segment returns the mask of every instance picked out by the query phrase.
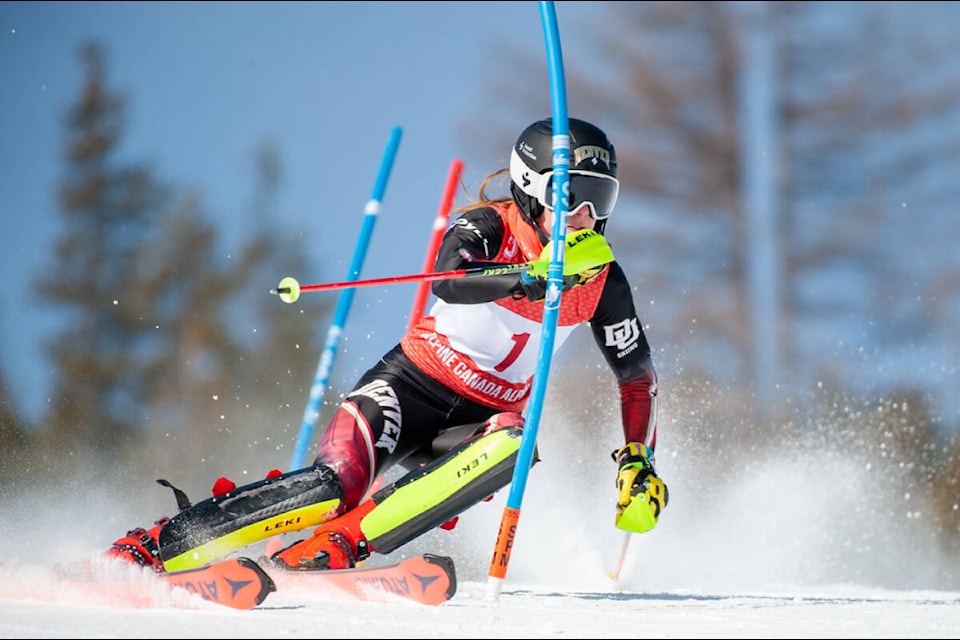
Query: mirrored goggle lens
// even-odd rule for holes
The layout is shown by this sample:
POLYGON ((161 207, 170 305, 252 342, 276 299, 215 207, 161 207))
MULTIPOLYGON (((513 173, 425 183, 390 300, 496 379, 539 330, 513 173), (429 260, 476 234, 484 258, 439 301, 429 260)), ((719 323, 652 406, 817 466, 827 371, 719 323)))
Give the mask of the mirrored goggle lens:
MULTIPOLYGON (((570 197, 568 211, 574 211, 585 202, 590 204, 591 217, 596 220, 604 220, 612 213, 617 201, 619 189, 619 183, 617 179, 603 174, 595 173, 578 173, 571 171, 569 175, 569 185, 570 197)), ((544 198, 545 203, 552 203, 553 175, 547 180, 544 198)))

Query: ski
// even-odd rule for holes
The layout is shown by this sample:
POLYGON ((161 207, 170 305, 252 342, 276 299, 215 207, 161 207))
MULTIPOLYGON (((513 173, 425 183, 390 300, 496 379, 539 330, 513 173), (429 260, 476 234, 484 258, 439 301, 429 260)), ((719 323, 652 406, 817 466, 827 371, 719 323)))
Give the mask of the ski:
POLYGON ((237 609, 251 609, 262 603, 269 594, 277 589, 273 579, 253 560, 245 557, 238 557, 211 563, 202 567, 177 572, 158 574, 158 578, 171 585, 196 594, 205 600, 237 609))
POLYGON ((402 599, 433 606, 443 604, 452 598, 457 588, 454 563, 451 557, 431 554, 423 554, 386 565, 357 567, 350 569, 328 570, 317 569, 301 570, 275 565, 270 572, 278 589, 284 591, 291 589, 334 597, 341 595, 368 601, 387 601, 402 599))
MULTIPOLYGON (((272 579, 255 560, 244 557, 237 557, 216 561, 200 567, 176 572, 156 573, 150 569, 121 560, 104 557, 50 568, 22 566, 0 566, 0 581, 27 586, 34 583, 42 586, 41 592, 49 592, 51 583, 56 584, 60 594, 71 593, 108 604, 117 603, 147 607, 181 606, 192 607, 193 594, 208 602, 237 609, 251 609, 262 603, 270 593, 276 591, 276 586, 272 579), (164 587, 158 591, 153 586, 164 587)), ((30 594, 29 589, 20 589, 26 594, 30 594)))

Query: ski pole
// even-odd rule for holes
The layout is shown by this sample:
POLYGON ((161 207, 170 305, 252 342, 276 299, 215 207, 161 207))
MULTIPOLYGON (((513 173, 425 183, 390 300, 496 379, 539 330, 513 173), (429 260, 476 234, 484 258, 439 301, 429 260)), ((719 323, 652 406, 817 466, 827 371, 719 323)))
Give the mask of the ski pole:
POLYGON ((498 601, 514 544, 527 477, 532 464, 555 338, 562 292, 562 274, 567 271, 564 253, 567 215, 569 210, 569 188, 570 146, 565 84, 557 21, 553 2, 542 0, 539 4, 546 44, 552 100, 552 139, 553 179, 552 201, 555 215, 551 238, 552 250, 548 269, 547 288, 556 294, 546 296, 543 315, 541 343, 533 379, 533 384, 508 497, 503 513, 489 569, 486 596, 488 600, 498 601))
MULTIPOLYGON (((437 215, 434 220, 431 239, 426 255, 423 269, 424 273, 433 272, 437 252, 446 229, 455 192, 456 185, 459 180, 463 165, 461 159, 455 159, 451 164, 447 180, 437 215)), ((429 291, 428 280, 423 280, 418 288, 408 322, 408 330, 412 328, 418 321, 422 317, 429 291)))
MULTIPOLYGON (((296 302, 302 293, 412 282, 470 278, 519 273, 529 271, 535 275, 545 276, 549 273, 560 281, 554 283, 558 292, 562 287, 562 277, 576 274, 591 270, 613 261, 614 257, 610 246, 602 235, 593 230, 585 229, 577 232, 571 239, 564 242, 568 251, 575 247, 577 255, 564 263, 562 259, 563 251, 554 248, 555 244, 552 240, 544 249, 539 260, 523 263, 482 266, 438 272, 432 272, 358 280, 302 285, 293 277, 284 277, 276 288, 270 290, 270 294, 276 294, 286 303, 296 302), (561 260, 555 266, 553 260, 547 263, 546 256, 555 253, 561 254, 561 260)), ((560 235, 565 238, 565 226, 560 235)))
POLYGON ((615 567, 610 573, 611 578, 615 584, 619 584, 619 579, 625 560, 631 537, 631 533, 627 532, 624 535, 617 561, 615 567))
POLYGON ((535 264, 531 262, 491 267, 482 267, 436 272, 432 272, 349 281, 316 284, 300 285, 296 279, 288 276, 282 279, 276 289, 269 290, 271 294, 279 295, 284 302, 291 303, 296 302, 301 293, 323 291, 381 285, 387 285, 414 282, 479 277, 528 271, 534 268, 535 264))

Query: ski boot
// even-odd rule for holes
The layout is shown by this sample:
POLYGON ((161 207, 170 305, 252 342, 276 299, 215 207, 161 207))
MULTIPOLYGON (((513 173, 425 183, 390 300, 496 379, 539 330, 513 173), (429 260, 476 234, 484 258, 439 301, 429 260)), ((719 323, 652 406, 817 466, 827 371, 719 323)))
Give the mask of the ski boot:
POLYGON ((373 550, 361 531, 360 522, 376 505, 372 500, 367 500, 356 508, 316 528, 310 537, 299 541, 271 555, 269 562, 284 569, 305 570, 336 570, 353 568, 368 557, 373 550))
POLYGON ((128 531, 126 535, 116 540, 107 552, 108 557, 120 559, 133 564, 151 569, 156 573, 165 573, 163 562, 160 557, 158 538, 161 529, 170 519, 163 518, 156 522, 154 527, 148 530, 142 528, 138 528, 128 531))

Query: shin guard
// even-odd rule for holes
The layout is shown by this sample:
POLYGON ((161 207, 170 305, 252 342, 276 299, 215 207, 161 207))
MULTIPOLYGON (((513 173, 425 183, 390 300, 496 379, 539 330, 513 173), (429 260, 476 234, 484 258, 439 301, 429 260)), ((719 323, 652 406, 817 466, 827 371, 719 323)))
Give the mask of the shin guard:
POLYGON ((410 472, 392 484, 381 489, 370 498, 374 505, 360 522, 360 528, 371 549, 382 554, 386 554, 453 518, 475 504, 487 498, 510 482, 516 462, 522 434, 522 428, 511 426, 493 431, 471 441, 463 443, 428 465, 410 472))
POLYGON ((232 491, 197 503, 177 514, 161 529, 159 537, 160 556, 167 571, 177 571, 199 567, 239 549, 275 535, 297 531, 329 521, 343 512, 343 490, 337 475, 323 464, 294 471, 237 488, 232 491))

